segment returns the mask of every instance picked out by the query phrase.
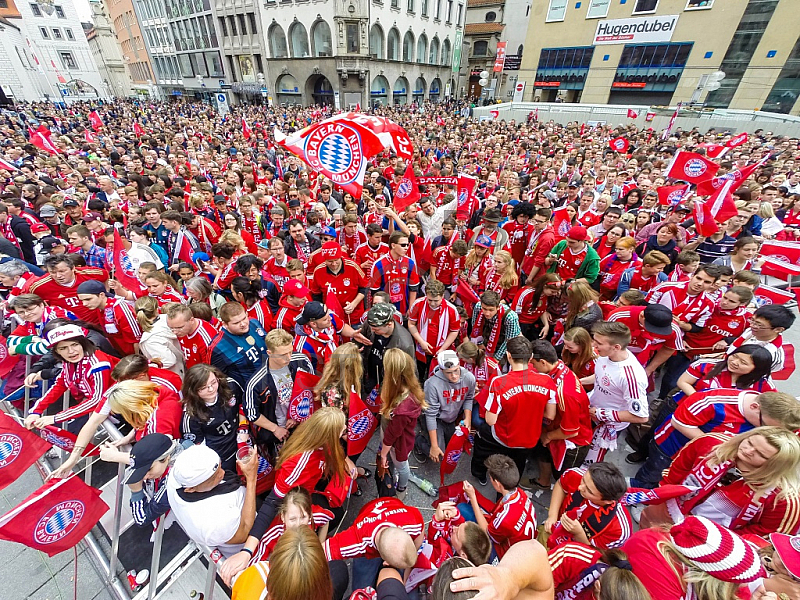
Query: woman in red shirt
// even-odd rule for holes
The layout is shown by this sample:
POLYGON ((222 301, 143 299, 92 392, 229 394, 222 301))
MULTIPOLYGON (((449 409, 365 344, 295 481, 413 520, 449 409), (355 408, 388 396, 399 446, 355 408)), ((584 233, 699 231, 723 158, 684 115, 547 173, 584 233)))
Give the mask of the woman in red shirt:
POLYGON ((547 310, 548 298, 560 295, 563 282, 558 274, 552 273, 547 273, 534 280, 531 284, 521 288, 511 304, 512 309, 518 314, 522 335, 531 340, 538 337, 546 339, 550 329, 550 314, 547 310), (541 321, 541 327, 538 326, 541 321))
POLYGON ((516 295, 519 288, 519 276, 517 275, 515 263, 512 256, 508 251, 500 250, 494 254, 494 266, 485 273, 484 290, 489 290, 496 291, 500 296, 502 300, 509 304, 516 295))
MULTIPOLYGON (((566 332, 563 337, 564 345, 562 351, 562 359, 569 369, 575 373, 580 379, 594 374, 596 355, 593 348, 591 337, 587 330, 581 327, 573 327, 566 332)), ((590 385, 583 386, 588 391, 594 387, 590 385)))
POLYGON ((772 367, 772 355, 763 347, 753 344, 745 344, 738 348, 721 360, 700 360, 693 362, 680 377, 677 384, 682 394, 674 398, 677 401, 696 392, 714 388, 751 389, 760 393, 770 391, 777 391, 772 384, 770 378, 772 367))
POLYGON ((246 246, 249 253, 256 255, 258 249, 253 235, 248 231, 242 228, 240 218, 236 213, 228 212, 223 216, 223 231, 228 230, 232 230, 242 238, 246 246))
POLYGON ((631 237, 624 237, 615 242, 615 252, 602 259, 600 263, 600 272, 599 276, 600 284, 600 300, 613 300, 617 294, 617 290, 622 274, 626 269, 637 266, 642 263, 634 251, 636 244, 635 239, 631 237))
POLYGON ((150 296, 155 298, 158 302, 159 308, 163 308, 166 304, 175 303, 186 304, 187 300, 184 296, 177 292, 175 281, 168 275, 159 271, 154 271, 145 276, 144 282, 150 296))
POLYGON ((601 259, 605 258, 614 252, 615 246, 618 240, 625 238, 627 234, 626 228, 621 224, 616 224, 604 235, 593 244, 593 246, 601 259))

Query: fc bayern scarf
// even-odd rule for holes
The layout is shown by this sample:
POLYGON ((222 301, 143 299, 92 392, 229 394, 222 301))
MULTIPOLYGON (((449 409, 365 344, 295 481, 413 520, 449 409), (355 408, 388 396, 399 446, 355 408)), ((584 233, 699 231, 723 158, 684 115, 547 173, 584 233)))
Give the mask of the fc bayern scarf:
POLYGON ((496 352, 499 342, 504 324, 504 319, 506 314, 507 308, 504 304, 499 304, 493 323, 485 322, 483 314, 480 308, 474 323, 471 336, 474 340, 483 337, 487 354, 492 355, 496 352), (490 328, 489 335, 486 335, 486 330, 488 326, 490 328))

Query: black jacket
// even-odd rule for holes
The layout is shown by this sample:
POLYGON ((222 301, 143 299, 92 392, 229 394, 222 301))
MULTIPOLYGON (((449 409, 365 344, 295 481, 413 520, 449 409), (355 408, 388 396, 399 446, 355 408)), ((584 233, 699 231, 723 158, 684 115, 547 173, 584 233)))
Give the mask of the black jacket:
POLYGON ((36 256, 34 250, 34 240, 29 223, 25 218, 8 214, 10 222, 11 229, 19 242, 22 253, 22 258, 29 263, 36 264, 36 256))
MULTIPOLYGON (((284 240, 284 247, 286 255, 293 259, 298 257, 296 245, 293 238, 287 234, 284 240)), ((313 252, 321 247, 321 243, 318 238, 310 234, 306 233, 306 240, 310 247, 309 256, 311 252, 313 252)))

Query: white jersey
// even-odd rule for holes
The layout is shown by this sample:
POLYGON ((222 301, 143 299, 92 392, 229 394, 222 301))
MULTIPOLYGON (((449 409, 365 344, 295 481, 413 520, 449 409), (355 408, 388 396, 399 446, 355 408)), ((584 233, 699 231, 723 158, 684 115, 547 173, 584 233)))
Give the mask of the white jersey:
MULTIPOLYGON (((627 411, 639 417, 649 417, 649 409, 647 395, 648 379, 644 369, 633 353, 629 352, 627 358, 616 363, 605 357, 598 357, 595 362, 595 384, 590 397, 590 406, 618 411, 627 411)), ((618 423, 616 429, 620 431, 627 427, 629 423, 618 423)))

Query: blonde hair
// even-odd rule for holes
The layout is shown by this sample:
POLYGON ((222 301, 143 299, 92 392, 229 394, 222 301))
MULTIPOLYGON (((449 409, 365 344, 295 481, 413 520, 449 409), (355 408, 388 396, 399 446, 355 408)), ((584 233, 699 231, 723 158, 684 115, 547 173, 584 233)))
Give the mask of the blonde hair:
POLYGON ((631 236, 627 236, 617 240, 615 243, 615 249, 617 246, 621 246, 624 248, 633 250, 637 245, 636 239, 631 236))
POLYGON ((587 283, 583 281, 575 281, 567 288, 568 310, 565 319, 565 330, 570 329, 572 324, 577 316, 583 311, 587 304, 597 302, 599 298, 598 293, 587 283))
POLYGON ((784 392, 764 392, 758 396, 758 400, 762 414, 778 422, 780 427, 793 431, 800 430, 800 404, 797 399, 793 396, 784 392))
POLYGON ((484 257, 478 257, 476 249, 480 246, 473 245, 466 256, 464 263, 465 270, 469 270, 472 269, 481 263, 481 261, 485 259, 486 255, 492 255, 491 248, 486 249, 487 254, 485 254, 484 257))
POLYGON ((270 568, 266 583, 267 597, 276 600, 330 600, 333 594, 333 586, 327 561, 320 541, 310 527, 288 528, 277 542, 270 556, 270 568))
POLYGON ((311 451, 322 448, 325 455, 325 477, 330 480, 337 476, 343 482, 346 476, 344 451, 340 442, 342 430, 346 428, 346 419, 344 413, 338 408, 324 407, 314 411, 308 419, 302 422, 281 449, 276 466, 276 472, 285 461, 304 452, 311 451))
POLYGON ((235 249, 243 252, 247 252, 247 247, 242 237, 235 231, 231 229, 227 229, 222 232, 218 240, 218 243, 227 243, 234 247, 235 249))
POLYGON ((137 299, 135 303, 136 312, 136 319, 143 332, 150 332, 159 316, 159 305, 156 298, 147 295, 137 299))
POLYGON ((336 348, 325 365, 322 376, 315 389, 315 396, 318 401, 322 391, 335 385, 343 396, 343 406, 349 406, 349 396, 352 388, 356 394, 361 395, 361 381, 363 374, 363 364, 359 350, 355 343, 350 342, 336 348))
POLYGON ((157 408, 158 398, 158 386, 154 383, 149 381, 125 380, 114 385, 107 393, 107 397, 111 410, 120 416, 133 427, 137 430, 143 429, 157 408))
POLYGON ((736 460, 739 448, 742 442, 756 435, 763 437, 777 452, 762 465, 743 476, 746 484, 758 494, 762 494, 775 487, 780 489, 778 497, 797 496, 800 492, 800 482, 798 481, 797 466, 800 462, 800 439, 791 431, 777 427, 758 427, 747 432, 739 434, 722 443, 712 451, 710 464, 717 465, 736 460))
POLYGON ((382 406, 380 412, 385 418, 390 419, 393 412, 401 402, 405 400, 408 395, 412 396, 415 402, 421 406, 423 410, 427 407, 423 390, 417 376, 415 360, 402 350, 398 348, 393 348, 386 351, 384 355, 384 378, 382 382, 381 393, 382 406))
POLYGON ((757 214, 762 218, 767 219, 775 217, 774 207, 768 202, 761 202, 760 205, 759 210, 757 214))
POLYGON ((519 278, 516 272, 516 265, 511 253, 505 250, 500 250, 494 254, 495 268, 497 271, 497 259, 501 258, 508 264, 499 281, 500 287, 506 290, 518 285, 519 278))

